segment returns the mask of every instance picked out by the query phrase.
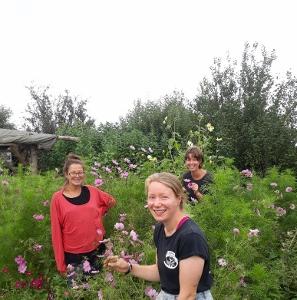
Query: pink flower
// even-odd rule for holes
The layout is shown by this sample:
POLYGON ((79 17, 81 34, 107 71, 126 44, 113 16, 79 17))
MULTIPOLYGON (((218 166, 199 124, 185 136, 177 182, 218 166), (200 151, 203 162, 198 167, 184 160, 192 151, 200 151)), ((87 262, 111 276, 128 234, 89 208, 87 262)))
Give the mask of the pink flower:
POLYGON ((189 179, 184 179, 184 182, 188 183, 192 181, 189 179))
POLYGON ((26 263, 27 264, 25 260, 22 256, 18 255, 20 256, 17 256, 15 259, 16 264, 17 262, 18 268, 19 273, 25 273, 27 268, 27 267, 26 263))
POLYGON ((136 169, 137 167, 137 165, 135 164, 129 164, 129 169, 136 169))
POLYGON ((46 201, 43 201, 42 205, 43 203, 43 206, 48 206, 49 204, 49 200, 44 200, 46 201))
POLYGON ((34 244, 33 246, 33 250, 36 252, 38 252, 42 251, 43 245, 38 244, 34 244))
POLYGON ((112 173, 112 170, 108 167, 104 167, 104 170, 108 173, 112 173))
POLYGON ((122 178, 127 178, 129 174, 127 171, 125 171, 121 173, 120 176, 122 178))
POLYGON ((94 182, 95 187, 96 186, 100 186, 103 185, 104 182, 103 179, 99 178, 96 178, 94 182))
POLYGON ((146 286, 144 293, 145 291, 145 295, 149 297, 151 300, 155 300, 158 295, 158 292, 150 286, 148 286, 147 288, 146 286))
POLYGON ((25 288, 27 284, 26 281, 16 281, 15 283, 15 287, 16 289, 25 288))
POLYGON ((89 272, 91 271, 91 267, 89 261, 87 260, 86 259, 83 263, 83 268, 84 272, 88 273, 89 272))
POLYGON ((281 207, 276 207, 275 211, 276 209, 276 215, 278 216, 282 216, 286 214, 286 209, 285 209, 281 207))
POLYGON ((120 230, 120 231, 124 229, 124 224, 122 223, 116 223, 114 226, 114 227, 116 230, 120 230))
POLYGON ((138 236, 136 232, 133 230, 131 230, 130 233, 130 237, 133 241, 137 241, 138 240, 138 236))
POLYGON ((258 236, 260 232, 259 229, 249 229, 248 237, 250 238, 253 237, 257 237, 258 236))
POLYGON ((119 220, 122 224, 126 219, 127 214, 125 213, 121 214, 119 216, 119 220))
POLYGON ((127 162, 125 163, 130 164, 131 163, 130 159, 126 158, 124 158, 124 162, 127 162))
POLYGON ((106 272, 105 281, 108 283, 113 283, 114 282, 114 278, 111 272, 106 272))
POLYGON ((69 272, 73 272, 74 270, 74 266, 70 264, 68 264, 67 267, 67 271, 69 272))
POLYGON ((35 214, 34 213, 33 218, 38 221, 42 221, 44 218, 44 216, 42 214, 38 215, 39 214, 35 214))
POLYGON ((293 188, 292 190, 292 187, 286 187, 285 191, 288 192, 286 193, 292 192, 293 188))
POLYGON ((244 170, 243 170, 239 173, 242 175, 249 178, 253 177, 253 175, 251 171, 252 170, 246 169, 244 170))
POLYGON ((116 160, 112 160, 112 163, 117 166, 118 166, 118 162, 116 160))
POLYGON ((223 267, 227 266, 228 263, 227 262, 224 258, 219 258, 218 261, 219 266, 223 267))
POLYGON ((32 280, 30 284, 31 287, 35 289, 41 289, 43 284, 43 280, 42 277, 38 277, 40 278, 32 279, 32 280))
POLYGON ((103 300, 103 294, 101 288, 98 292, 98 300, 103 300))

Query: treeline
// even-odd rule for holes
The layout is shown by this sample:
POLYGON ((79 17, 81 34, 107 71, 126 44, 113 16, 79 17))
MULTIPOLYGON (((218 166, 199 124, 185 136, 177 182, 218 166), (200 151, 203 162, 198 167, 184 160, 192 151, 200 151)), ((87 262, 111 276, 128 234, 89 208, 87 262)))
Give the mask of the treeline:
MULTIPOLYGON (((233 158, 236 167, 240 169, 251 168, 263 176, 267 169, 273 166, 283 169, 290 168, 297 174, 297 77, 288 71, 282 78, 272 72, 273 63, 276 59, 275 51, 267 51, 265 47, 256 43, 251 45, 246 42, 240 63, 228 57, 221 59, 215 59, 211 68, 211 76, 201 81, 195 99, 186 99, 183 93, 176 91, 162 98, 159 102, 149 101, 145 102, 137 101, 127 115, 116 123, 101 123, 97 127, 94 120, 89 117, 86 108, 86 101, 73 96, 67 91, 56 98, 50 96, 48 87, 43 89, 32 86, 28 88, 33 101, 27 106, 27 117, 24 123, 24 128, 38 132, 77 136, 81 138, 80 143, 58 141, 50 154, 43 155, 40 161, 43 169, 49 169, 60 166, 67 152, 73 151, 85 157, 113 158, 126 156, 130 145, 141 148, 153 148, 155 157, 164 157, 164 152, 168 151, 168 155, 174 155, 174 150, 190 141, 208 149, 208 155, 233 158), (203 140, 202 132, 209 123, 214 128, 207 141, 203 140)), ((12 128, 9 120, 12 111, 0 105, 0 128, 12 128)))

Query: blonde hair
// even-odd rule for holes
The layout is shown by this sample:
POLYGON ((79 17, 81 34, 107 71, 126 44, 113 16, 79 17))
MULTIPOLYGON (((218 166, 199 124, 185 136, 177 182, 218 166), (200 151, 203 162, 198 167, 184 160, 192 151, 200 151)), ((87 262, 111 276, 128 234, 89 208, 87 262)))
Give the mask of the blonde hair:
POLYGON ((148 189, 149 185, 153 182, 158 182, 165 185, 173 191, 176 197, 180 197, 181 199, 180 208, 183 208, 184 203, 186 202, 186 198, 183 189, 182 185, 178 177, 170 173, 166 172, 163 172, 159 173, 155 173, 149 176, 145 181, 145 191, 147 195, 148 193, 148 189))

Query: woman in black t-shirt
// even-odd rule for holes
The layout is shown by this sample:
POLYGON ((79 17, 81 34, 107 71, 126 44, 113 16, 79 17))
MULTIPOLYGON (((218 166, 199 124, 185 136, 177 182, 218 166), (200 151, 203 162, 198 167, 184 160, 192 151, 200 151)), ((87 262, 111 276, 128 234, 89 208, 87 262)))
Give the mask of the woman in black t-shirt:
POLYGON ((184 174, 182 180, 183 186, 188 196, 188 200, 192 203, 202 200, 204 194, 208 193, 208 183, 212 183, 212 179, 211 175, 206 171, 208 170, 203 169, 203 165, 204 159, 202 151, 198 147, 194 146, 188 149, 185 154, 185 164, 189 171, 184 174))
POLYGON ((210 290, 212 283, 212 277, 210 273, 210 257, 207 243, 204 235, 196 223, 185 214, 183 209, 185 197, 181 183, 179 178, 169 173, 155 173, 147 178, 145 184, 147 195, 147 203, 151 214, 158 223, 155 227, 154 236, 154 242, 157 248, 156 263, 152 265, 144 265, 134 264, 116 256, 111 256, 106 259, 104 263, 106 268, 127 274, 130 273, 134 276, 149 281, 160 281, 161 285, 161 291, 156 299, 159 300, 181 300, 192 299, 198 300, 202 299, 209 300, 213 300, 210 290))

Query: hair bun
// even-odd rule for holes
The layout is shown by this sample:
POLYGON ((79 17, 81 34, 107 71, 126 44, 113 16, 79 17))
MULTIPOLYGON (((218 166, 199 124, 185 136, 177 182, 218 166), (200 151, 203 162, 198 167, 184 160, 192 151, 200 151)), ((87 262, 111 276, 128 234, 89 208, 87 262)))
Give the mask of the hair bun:
POLYGON ((77 155, 73 153, 69 153, 67 157, 67 159, 72 160, 81 160, 81 158, 77 155))

